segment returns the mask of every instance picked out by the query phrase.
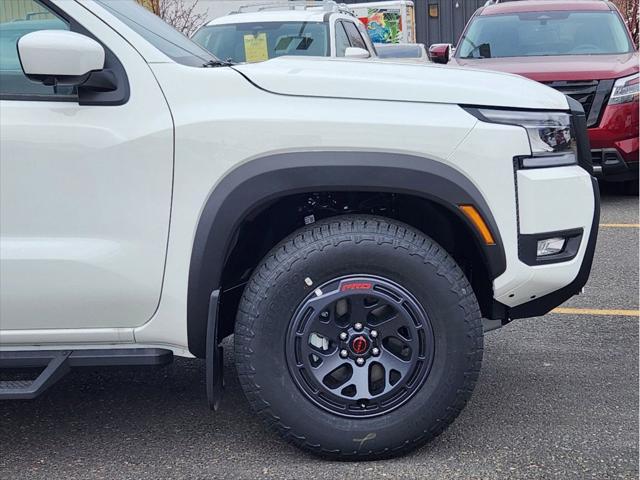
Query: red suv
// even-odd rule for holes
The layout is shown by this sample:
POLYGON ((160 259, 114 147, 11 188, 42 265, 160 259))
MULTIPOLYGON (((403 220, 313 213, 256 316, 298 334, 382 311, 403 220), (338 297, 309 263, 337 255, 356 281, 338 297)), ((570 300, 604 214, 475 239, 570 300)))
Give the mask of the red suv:
POLYGON ((464 30, 454 55, 449 44, 435 44, 428 50, 433 62, 516 73, 546 84, 578 100, 585 110, 595 172, 607 180, 629 182, 637 187, 639 147, 639 56, 636 48, 617 8, 611 2, 600 0, 557 1, 549 0, 527 0, 500 3, 494 2, 476 11, 464 30))

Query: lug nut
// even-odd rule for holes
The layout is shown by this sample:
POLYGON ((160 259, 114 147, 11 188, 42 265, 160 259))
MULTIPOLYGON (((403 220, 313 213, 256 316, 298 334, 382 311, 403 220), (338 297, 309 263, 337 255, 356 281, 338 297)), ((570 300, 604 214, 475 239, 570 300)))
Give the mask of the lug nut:
POLYGON ((370 331, 370 335, 372 338, 376 338, 378 336, 378 332, 376 330, 372 330, 370 331))
POLYGON ((360 366, 364 365, 365 361, 364 358, 363 358, 360 357, 356 359, 356 362, 358 366, 360 366))
POLYGON ((346 349, 341 349, 339 353, 340 357, 345 358, 348 356, 348 353, 346 349))
POLYGON ((345 332, 341 332, 339 336, 340 340, 344 340, 343 341, 347 339, 348 338, 348 334, 345 332))
POLYGON ((357 331, 359 331, 363 329, 363 327, 362 323, 358 323, 360 322, 354 324, 354 329, 357 331))
POLYGON ((375 347, 372 350, 372 355, 377 356, 381 353, 380 352, 379 348, 375 347))

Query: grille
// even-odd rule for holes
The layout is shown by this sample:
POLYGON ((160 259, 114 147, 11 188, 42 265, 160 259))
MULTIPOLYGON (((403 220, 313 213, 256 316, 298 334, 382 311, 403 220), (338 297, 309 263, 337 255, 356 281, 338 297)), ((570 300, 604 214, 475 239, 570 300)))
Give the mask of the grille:
POLYGON ((583 107, 587 121, 587 127, 591 127, 596 126, 599 122, 601 114, 607 102, 613 86, 614 80, 592 80, 588 81, 566 81, 546 82, 545 84, 556 89, 562 93, 571 97, 581 103, 583 107))

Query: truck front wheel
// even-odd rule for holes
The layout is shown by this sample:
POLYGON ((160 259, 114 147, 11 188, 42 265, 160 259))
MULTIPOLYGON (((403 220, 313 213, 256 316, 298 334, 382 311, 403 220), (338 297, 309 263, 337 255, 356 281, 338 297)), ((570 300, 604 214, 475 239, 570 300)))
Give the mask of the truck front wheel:
POLYGON ((452 257, 431 239, 407 225, 381 217, 353 216, 328 219, 300 229, 275 247, 257 267, 245 289, 237 317, 235 333, 236 365, 243 389, 254 411, 284 438, 305 449, 324 456, 343 459, 374 459, 397 455, 417 447, 438 435, 455 419, 471 396, 482 363, 483 333, 479 307, 470 284, 452 257))

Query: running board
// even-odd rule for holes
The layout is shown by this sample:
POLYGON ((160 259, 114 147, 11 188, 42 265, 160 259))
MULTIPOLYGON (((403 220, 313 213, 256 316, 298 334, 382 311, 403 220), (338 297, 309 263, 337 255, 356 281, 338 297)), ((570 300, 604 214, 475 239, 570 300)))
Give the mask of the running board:
POLYGON ((173 355, 170 350, 151 348, 132 348, 128 349, 103 349, 64 351, 0 351, 0 369, 13 369, 46 367, 34 380, 16 380, 0 381, 0 400, 15 400, 34 399, 67 374, 72 367, 119 366, 142 366, 165 365, 172 361, 173 355))

